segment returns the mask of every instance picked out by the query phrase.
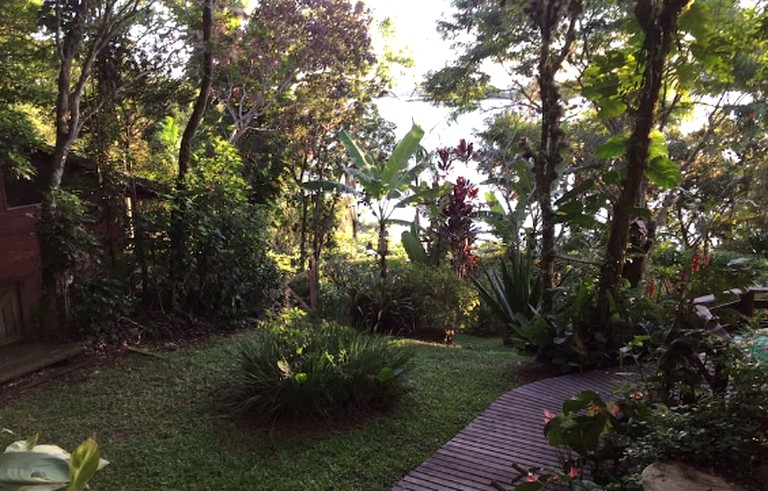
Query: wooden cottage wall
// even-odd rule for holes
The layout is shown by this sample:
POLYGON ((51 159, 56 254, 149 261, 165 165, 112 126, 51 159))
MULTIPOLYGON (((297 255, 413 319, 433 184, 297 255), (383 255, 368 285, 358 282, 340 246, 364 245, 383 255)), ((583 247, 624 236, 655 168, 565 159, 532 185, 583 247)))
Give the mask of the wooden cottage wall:
POLYGON ((41 296, 41 263, 35 228, 40 216, 40 204, 34 204, 9 208, 5 193, 5 187, 0 174, 0 345, 19 340, 23 337, 30 337, 36 334, 33 329, 32 309, 41 296))

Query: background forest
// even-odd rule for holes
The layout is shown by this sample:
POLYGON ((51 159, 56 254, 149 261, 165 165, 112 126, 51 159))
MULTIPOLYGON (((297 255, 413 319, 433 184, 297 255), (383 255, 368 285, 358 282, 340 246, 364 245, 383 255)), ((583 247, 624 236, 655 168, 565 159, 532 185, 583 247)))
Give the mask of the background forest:
POLYGON ((593 364, 634 336, 637 324, 670 298, 680 304, 694 296, 764 281, 766 258, 764 130, 765 20, 761 5, 714 1, 684 2, 454 2, 454 13, 437 27, 455 45, 455 60, 423 81, 423 97, 462 113, 489 99, 505 102, 471 144, 464 139, 453 148, 426 149, 419 144, 424 131, 417 125, 396 144, 393 126, 378 116, 376 101, 391 85, 398 66, 409 60, 390 49, 374 54, 370 34, 393 36, 390 24, 374 26, 364 4, 341 1, 261 1, 248 10, 236 2, 12 2, 3 7, 1 47, 5 60, 0 89, 3 173, 9 183, 33 179, 44 192, 38 238, 43 259, 43 325, 57 320, 68 331, 112 344, 141 330, 183 329, 185 321, 257 317, 281 303, 293 303, 368 329, 410 333, 474 328, 489 331, 494 312, 525 344, 541 334, 566 341, 579 363, 593 364), (507 293, 498 274, 479 274, 506 256, 530 292, 511 306, 498 304, 507 293), (429 321, 426 312, 401 299, 426 298, 453 305, 440 295, 459 295, 461 312, 446 313, 447 323, 429 321), (89 161, 97 183, 65 177, 73 154, 89 161), (30 154, 41 149, 51 156, 45 170, 30 164, 30 154), (393 222, 406 227, 400 247, 390 231, 393 222), (478 304, 470 278, 478 286, 484 305, 478 304), (481 176, 481 187, 466 176, 481 176))
POLYGON ((196 373, 229 413, 268 422, 282 417, 330 419, 370 405, 385 410, 405 391, 399 377, 414 355, 382 333, 450 344, 461 334, 501 337, 520 352, 532 354, 548 374, 637 361, 656 363, 652 389, 634 392, 622 405, 629 419, 618 419, 612 405, 586 394, 548 420, 548 441, 575 451, 573 465, 594 465, 595 478, 628 486, 638 464, 673 454, 704 468, 728 460, 747 482, 766 458, 764 372, 733 348, 766 325, 759 298, 713 317, 701 304, 732 301, 727 291, 768 284, 768 107, 768 12, 764 1, 686 0, 454 0, 437 29, 452 47, 453 59, 424 78, 415 96, 460 115, 493 105, 483 128, 445 148, 425 148, 418 113, 407 133, 381 117, 378 106, 412 59, 390 46, 397 35, 390 22, 375 23, 365 3, 345 0, 211 0, 3 0, 0 11, 0 170, 5 189, 34 189, 41 197, 36 235, 42 261, 43 296, 34 312, 42 337, 78 338, 95 348, 139 345, 251 328, 253 337, 236 338, 234 351, 209 353, 217 365, 238 361, 221 385, 216 370, 196 373), (569 433, 584 408, 601 421, 593 443, 569 433), (665 430, 707 425, 694 446, 665 430), (621 478, 596 472, 608 459, 623 469, 621 478), (739 426, 735 406, 755 425, 739 426))

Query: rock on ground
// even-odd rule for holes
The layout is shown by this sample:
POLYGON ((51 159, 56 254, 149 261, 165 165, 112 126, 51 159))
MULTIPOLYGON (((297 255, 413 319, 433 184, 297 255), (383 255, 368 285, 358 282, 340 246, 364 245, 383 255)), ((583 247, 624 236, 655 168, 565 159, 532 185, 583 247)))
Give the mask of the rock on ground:
POLYGON ((645 468, 642 473, 643 491, 744 491, 742 487, 729 483, 720 477, 709 474, 684 464, 675 462, 656 462, 645 468))

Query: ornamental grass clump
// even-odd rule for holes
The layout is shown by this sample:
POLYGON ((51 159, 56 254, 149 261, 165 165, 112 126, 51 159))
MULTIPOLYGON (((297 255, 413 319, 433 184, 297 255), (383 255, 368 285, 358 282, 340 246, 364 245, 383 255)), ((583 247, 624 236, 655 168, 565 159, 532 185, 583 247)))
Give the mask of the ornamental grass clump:
POLYGON ((235 362, 225 397, 226 406, 236 415, 261 420, 290 419, 331 419, 356 411, 391 406, 405 391, 402 374, 412 353, 386 338, 367 335, 342 326, 314 323, 301 316, 294 315, 265 323, 261 329, 238 340, 234 347, 233 358, 235 362))

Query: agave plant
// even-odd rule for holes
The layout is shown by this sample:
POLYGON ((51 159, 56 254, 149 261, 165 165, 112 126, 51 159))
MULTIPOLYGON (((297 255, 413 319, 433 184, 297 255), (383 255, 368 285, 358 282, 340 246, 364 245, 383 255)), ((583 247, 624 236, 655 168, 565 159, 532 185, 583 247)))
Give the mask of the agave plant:
POLYGON ((529 256, 522 253, 518 250, 512 254, 509 263, 502 261, 498 271, 485 271, 487 285, 476 278, 472 278, 480 296, 496 317, 510 329, 509 338, 515 345, 523 345, 530 343, 546 329, 546 323, 537 322, 539 305, 541 300, 542 292, 541 280, 529 256))
POLYGON ((89 438, 79 446, 72 454, 55 445, 37 445, 38 435, 28 440, 17 441, 9 445, 0 456, 0 491, 52 491, 56 490, 79 491, 86 489, 88 481, 109 462, 100 458, 99 446, 94 439, 89 438))

